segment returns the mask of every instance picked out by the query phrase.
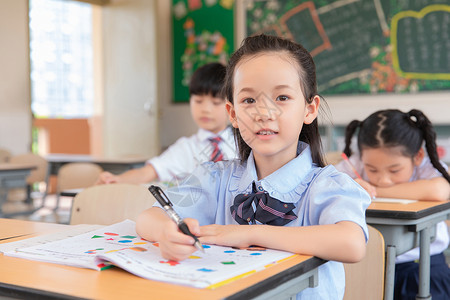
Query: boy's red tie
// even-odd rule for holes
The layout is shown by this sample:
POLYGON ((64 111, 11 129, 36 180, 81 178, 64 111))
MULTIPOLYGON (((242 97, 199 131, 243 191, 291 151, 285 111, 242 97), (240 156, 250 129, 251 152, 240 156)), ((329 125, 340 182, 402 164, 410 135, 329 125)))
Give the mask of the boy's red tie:
POLYGON ((219 143, 222 141, 221 137, 217 136, 217 137, 209 139, 213 148, 213 150, 210 159, 211 161, 216 162, 223 160, 223 154, 220 149, 219 147, 219 143))

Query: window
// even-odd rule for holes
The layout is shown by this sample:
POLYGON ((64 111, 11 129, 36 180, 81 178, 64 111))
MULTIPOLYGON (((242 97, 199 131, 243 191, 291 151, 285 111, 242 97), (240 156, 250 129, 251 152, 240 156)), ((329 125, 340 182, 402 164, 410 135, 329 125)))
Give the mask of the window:
POLYGON ((32 102, 31 106, 34 116, 38 118, 89 118, 93 113, 93 99, 94 95, 93 84, 92 16, 92 8, 90 4, 72 1, 56 0, 30 0, 30 21, 29 25, 30 29, 31 94, 32 102))

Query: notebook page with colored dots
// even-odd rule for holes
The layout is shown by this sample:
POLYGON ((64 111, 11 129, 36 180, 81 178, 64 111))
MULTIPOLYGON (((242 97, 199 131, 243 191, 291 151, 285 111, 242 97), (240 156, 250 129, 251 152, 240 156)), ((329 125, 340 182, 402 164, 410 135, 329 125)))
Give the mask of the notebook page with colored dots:
POLYGON ((213 245, 204 245, 205 253, 198 251, 192 254, 188 259, 178 262, 167 260, 161 257, 157 242, 150 242, 142 239, 135 233, 135 222, 127 220, 122 222, 89 232, 65 239, 13 250, 3 253, 6 255, 97 270, 101 270, 115 265, 131 273, 144 278, 201 288, 214 288, 232 280, 258 271, 294 255, 288 252, 256 247, 245 249, 238 249, 213 245))

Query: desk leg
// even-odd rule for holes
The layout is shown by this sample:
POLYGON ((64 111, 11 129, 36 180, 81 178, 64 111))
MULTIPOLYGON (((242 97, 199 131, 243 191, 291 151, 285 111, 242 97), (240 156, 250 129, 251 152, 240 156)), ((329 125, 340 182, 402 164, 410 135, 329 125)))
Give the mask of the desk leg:
POLYGON ((8 189, 3 187, 0 187, 0 217, 3 217, 3 211, 2 213, 3 204, 6 203, 8 194, 8 189))
POLYGON ((420 247, 419 270, 419 280, 418 293, 416 297, 417 300, 427 299, 431 299, 430 288, 430 229, 431 228, 427 227, 420 231, 420 247))
POLYGON ((391 300, 393 299, 394 291, 395 269, 396 247, 394 246, 389 245, 387 246, 386 247, 386 260, 385 281, 385 295, 384 299, 387 300, 391 300))
POLYGON ((42 201, 41 206, 35 209, 35 211, 36 211, 44 207, 45 207, 47 196, 49 191, 50 181, 51 172, 52 166, 51 168, 51 163, 48 163, 47 170, 45 178, 46 187, 45 188, 44 194, 42 197, 42 201))

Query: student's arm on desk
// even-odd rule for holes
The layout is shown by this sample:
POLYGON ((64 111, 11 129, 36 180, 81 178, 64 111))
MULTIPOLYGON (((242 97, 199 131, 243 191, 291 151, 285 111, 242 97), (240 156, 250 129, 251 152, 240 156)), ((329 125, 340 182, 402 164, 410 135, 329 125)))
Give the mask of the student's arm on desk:
MULTIPOLYGON (((202 243, 236 247, 247 247, 251 245, 257 245, 263 247, 316 256, 328 260, 334 260, 344 262, 358 262, 364 257, 366 246, 364 234, 360 226, 352 222, 344 221, 329 225, 294 227, 273 226, 265 225, 250 226, 236 225, 208 225, 199 227, 197 220, 187 218, 185 221, 191 232, 198 237, 202 243)), ((156 206, 145 211, 138 217, 136 230, 139 235, 147 240, 158 241, 162 256, 167 259, 184 260, 197 250, 193 245, 194 239, 180 232, 174 222, 168 218, 165 212, 156 206)))
POLYGON ((450 185, 445 178, 441 177, 435 177, 437 178, 419 180, 411 182, 397 184, 390 187, 376 187, 376 193, 377 197, 388 198, 398 198, 418 200, 445 201, 449 199, 450 191, 450 185))
POLYGON ((154 168, 151 164, 147 164, 140 168, 130 170, 118 175, 115 175, 109 172, 102 172, 97 180, 96 184, 126 183, 141 184, 151 182, 157 180, 158 176, 154 168))
POLYGON ((355 223, 348 221, 343 221, 335 224, 310 226, 294 227, 261 225, 253 226, 231 225, 209 225, 200 227, 200 242, 214 244, 239 247, 247 247, 251 245, 255 245, 302 254, 316 256, 323 259, 339 261, 349 263, 358 262, 364 257, 366 246, 364 234, 360 226, 355 223))

